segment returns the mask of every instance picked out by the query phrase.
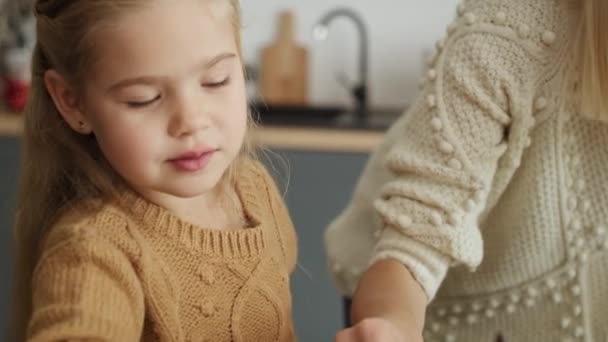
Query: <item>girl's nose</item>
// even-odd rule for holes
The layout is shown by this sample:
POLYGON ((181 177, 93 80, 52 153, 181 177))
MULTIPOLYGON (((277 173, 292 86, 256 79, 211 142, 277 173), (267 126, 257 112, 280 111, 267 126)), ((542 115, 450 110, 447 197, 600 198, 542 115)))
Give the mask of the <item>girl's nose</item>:
POLYGON ((206 130, 209 126, 209 117, 207 114, 204 104, 195 96, 190 96, 189 98, 183 97, 179 100, 179 104, 176 108, 172 116, 169 126, 169 134, 174 137, 179 137, 192 135, 199 131, 206 130))

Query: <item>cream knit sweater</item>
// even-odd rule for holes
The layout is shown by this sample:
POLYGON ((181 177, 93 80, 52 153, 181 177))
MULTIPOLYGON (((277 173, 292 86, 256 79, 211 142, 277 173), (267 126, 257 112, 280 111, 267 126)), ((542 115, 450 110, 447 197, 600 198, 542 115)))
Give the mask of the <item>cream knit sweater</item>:
MULTIPOLYGON (((577 16, 566 0, 468 0, 458 6, 458 18, 448 27, 447 37, 439 42, 421 94, 411 108, 387 133, 385 141, 372 156, 356 189, 351 203, 326 231, 326 243, 334 279, 343 295, 352 295, 360 276, 369 264, 384 258, 395 258, 407 266, 432 300, 427 312, 426 341, 493 341, 500 332, 507 341, 606 341, 608 337, 608 241, 608 125, 583 119, 576 111, 572 99, 560 97, 565 81, 559 66, 567 59, 577 16)), ((567 84, 574 95, 576 86, 567 84)))

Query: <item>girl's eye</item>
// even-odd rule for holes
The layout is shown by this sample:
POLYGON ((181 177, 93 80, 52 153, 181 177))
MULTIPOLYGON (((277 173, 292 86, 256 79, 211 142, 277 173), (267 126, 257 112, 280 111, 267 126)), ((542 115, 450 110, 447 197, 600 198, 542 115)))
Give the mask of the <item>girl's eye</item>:
POLYGON ((160 95, 157 95, 157 96, 150 100, 144 101, 130 101, 126 103, 128 107, 136 109, 141 108, 147 107, 155 102, 160 99, 160 95))
POLYGON ((203 83, 204 88, 205 87, 214 88, 218 88, 226 85, 230 82, 230 78, 228 77, 223 80, 219 82, 215 82, 203 83))

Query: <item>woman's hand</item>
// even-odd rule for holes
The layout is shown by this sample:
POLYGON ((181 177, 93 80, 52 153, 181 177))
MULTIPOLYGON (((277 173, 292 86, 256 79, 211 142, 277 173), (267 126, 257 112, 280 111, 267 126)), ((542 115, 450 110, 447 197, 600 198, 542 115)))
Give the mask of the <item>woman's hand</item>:
POLYGON ((423 340, 416 328, 412 329, 398 329, 397 325, 393 324, 390 320, 382 318, 366 318, 350 328, 342 330, 336 335, 335 342, 422 342, 423 340))

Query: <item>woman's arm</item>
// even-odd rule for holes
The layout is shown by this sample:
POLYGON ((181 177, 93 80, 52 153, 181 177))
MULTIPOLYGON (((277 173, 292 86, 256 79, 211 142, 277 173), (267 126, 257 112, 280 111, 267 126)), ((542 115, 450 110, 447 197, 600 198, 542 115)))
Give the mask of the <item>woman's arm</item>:
MULTIPOLYGON (((483 243, 479 226, 479 217, 488 205, 489 194, 501 191, 516 168, 523 152, 527 136, 534 124, 533 115, 534 88, 542 67, 540 58, 511 36, 472 31, 450 37, 429 74, 429 80, 413 106, 389 132, 381 154, 372 156, 356 192, 364 194, 352 201, 365 209, 372 204, 380 220, 377 227, 361 226, 358 221, 347 217, 329 231, 325 239, 331 247, 329 256, 332 263, 347 265, 350 260, 367 254, 352 247, 352 241, 374 244, 369 261, 370 268, 361 273, 354 296, 352 315, 356 325, 345 333, 360 333, 368 328, 388 323, 388 330, 393 336, 386 339, 347 339, 343 341, 396 341, 421 339, 426 303, 434 297, 450 266, 465 265, 472 269, 478 266, 483 257, 483 243), (374 229, 379 229, 373 242, 368 241, 374 229), (375 195, 371 201, 364 196, 370 191, 375 195)), ((345 267, 336 267, 336 279, 348 278, 354 271, 345 267)), ((349 210, 349 215, 358 215, 354 204, 349 210)))

